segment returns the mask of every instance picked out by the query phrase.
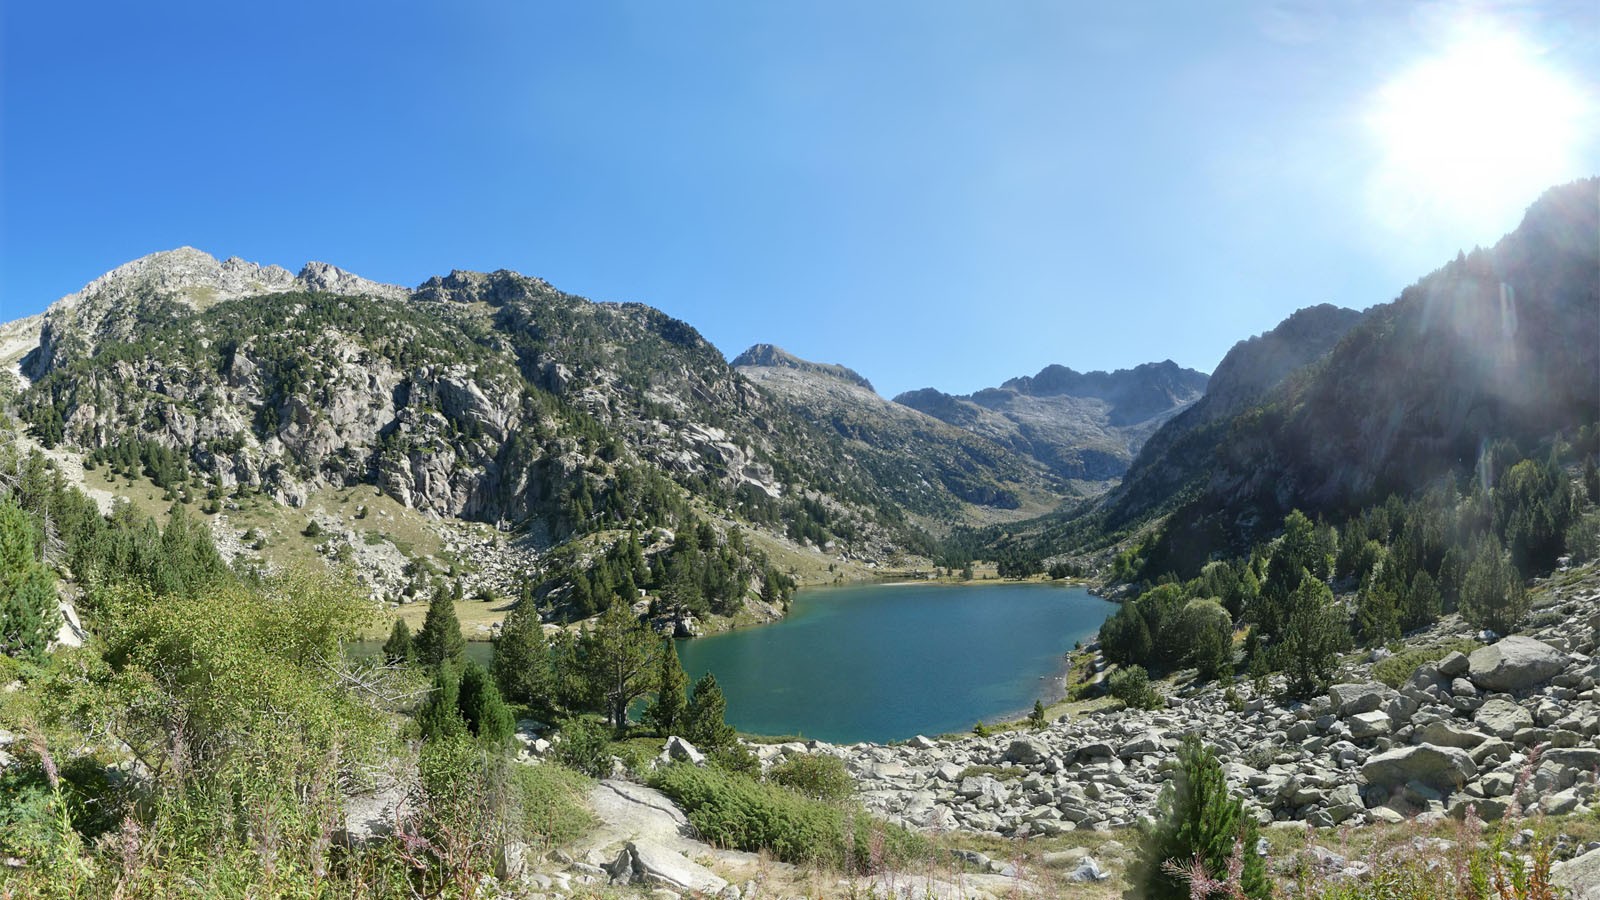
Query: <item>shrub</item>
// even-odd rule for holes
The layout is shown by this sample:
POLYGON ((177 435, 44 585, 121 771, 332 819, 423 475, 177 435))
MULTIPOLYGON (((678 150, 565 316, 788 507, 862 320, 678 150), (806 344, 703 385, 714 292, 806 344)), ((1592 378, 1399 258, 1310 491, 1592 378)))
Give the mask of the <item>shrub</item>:
POLYGON ((708 763, 726 772, 740 774, 759 779, 762 773, 761 761, 753 751, 738 743, 734 743, 726 747, 715 749, 707 754, 708 763))
POLYGON ((874 820, 861 809, 809 799, 785 787, 759 782, 746 776, 679 763, 657 770, 650 783, 677 802, 700 834, 716 845, 754 852, 766 850, 785 862, 818 864, 867 874, 926 854, 926 840, 901 828, 874 820))
POLYGON ((1373 665, 1372 674, 1375 679, 1397 690, 1405 684, 1421 665, 1438 661, 1451 652, 1456 651, 1469 654, 1481 645, 1470 640, 1459 640, 1443 646, 1405 649, 1373 665))
POLYGON ((1109 689, 1112 696, 1120 700, 1129 708, 1150 709, 1159 708, 1163 702, 1161 695, 1152 686, 1147 673, 1142 666, 1134 665, 1119 670, 1109 678, 1109 689))
POLYGON ((1242 801, 1229 795, 1222 768, 1214 752, 1190 736, 1179 750, 1175 775, 1160 796, 1156 823, 1141 834, 1138 858, 1128 871, 1137 896, 1151 900, 1187 900, 1191 895, 1189 881, 1171 871, 1170 866, 1193 867, 1209 878, 1234 882, 1248 898, 1270 898, 1271 888, 1262 858, 1255 853, 1258 826, 1244 811, 1242 801))
POLYGON ((770 780, 812 799, 830 802, 842 801, 850 796, 854 789, 854 783, 842 760, 833 756, 822 754, 800 754, 790 756, 772 768, 768 776, 770 780))
POLYGON ((555 745, 555 756, 558 762, 581 773, 594 777, 607 777, 611 771, 611 757, 608 749, 610 744, 608 730, 604 724, 585 718, 562 719, 558 724, 561 740, 555 745))

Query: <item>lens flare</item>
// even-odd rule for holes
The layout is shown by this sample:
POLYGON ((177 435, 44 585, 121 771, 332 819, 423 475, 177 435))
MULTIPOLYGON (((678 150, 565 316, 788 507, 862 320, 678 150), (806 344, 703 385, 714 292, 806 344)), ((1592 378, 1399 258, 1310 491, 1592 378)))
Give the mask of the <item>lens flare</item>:
POLYGON ((1581 175, 1576 157, 1589 122, 1592 103, 1568 78, 1542 61, 1540 53, 1517 35, 1481 24, 1463 31, 1440 54, 1420 61, 1385 84, 1373 99, 1366 123, 1380 153, 1372 188, 1374 205, 1380 217, 1399 229, 1446 222, 1478 229, 1510 228, 1530 199, 1549 186, 1581 175))

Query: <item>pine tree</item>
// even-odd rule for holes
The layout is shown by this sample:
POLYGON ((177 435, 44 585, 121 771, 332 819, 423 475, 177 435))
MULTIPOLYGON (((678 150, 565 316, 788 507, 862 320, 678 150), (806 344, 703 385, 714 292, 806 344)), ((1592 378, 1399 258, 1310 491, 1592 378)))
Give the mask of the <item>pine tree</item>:
POLYGON ((477 662, 468 661, 463 669, 457 702, 461 717, 470 732, 487 743, 495 744, 507 742, 514 730, 513 717, 492 679, 477 662))
POLYGON ((429 604, 422 628, 414 638, 413 645, 418 662, 427 667, 434 668, 457 665, 465 654, 465 642, 453 603, 444 585, 440 583, 436 587, 429 604))
POLYGON ((675 649, 670 640, 665 642, 662 652, 659 680, 657 687, 657 698, 646 713, 646 719, 661 737, 673 736, 684 719, 687 702, 685 691, 687 679, 675 649))
POLYGON ((0 505, 0 653, 13 656, 37 656, 44 651, 60 626, 59 608, 54 587, 54 576, 38 559, 38 534, 29 515, 12 501, 0 505))
POLYGON ((1280 642, 1274 648, 1278 667, 1288 672, 1290 679, 1289 690, 1294 696, 1307 697, 1324 687, 1335 668, 1338 653, 1348 645, 1349 633, 1344 610, 1335 600, 1328 586, 1307 573, 1290 597, 1288 615, 1280 642))
POLYGON ((386 664, 392 666, 402 665, 410 662, 413 656, 412 635, 409 627, 403 619, 396 619, 389 636, 383 646, 382 651, 386 664))
POLYGON ((554 691, 551 651, 537 610, 530 600, 525 600, 512 609, 505 619, 493 645, 494 651, 490 670, 503 697, 513 703, 519 703, 547 713, 553 709, 554 691))
POLYGON ((1460 592, 1460 611, 1463 619, 1472 624, 1502 634, 1507 634, 1514 630, 1528 612, 1528 603, 1520 575, 1492 537, 1485 537, 1474 546, 1471 561, 1467 567, 1460 592))
POLYGON ((432 689, 418 710, 417 717, 422 735, 427 740, 466 733, 466 726, 460 712, 460 681, 453 667, 441 666, 435 672, 432 689))
POLYGON ((682 729, 683 736, 699 749, 708 752, 734 745, 735 730, 725 722, 726 700, 713 674, 709 672, 694 684, 689 700, 682 729))
POLYGON ((627 708, 633 700, 649 692, 655 681, 658 647, 656 636, 636 618, 627 604, 616 604, 602 614, 596 625, 580 637, 577 649, 578 665, 589 695, 599 701, 613 727, 620 732, 627 724, 627 708))
POLYGON ((1028 718, 1030 727, 1037 729, 1041 729, 1045 727, 1046 723, 1046 713, 1041 701, 1037 699, 1028 718))
POLYGON ((1245 812, 1242 801, 1229 795, 1222 767, 1213 751, 1188 736, 1178 751, 1177 771, 1160 796, 1156 823, 1142 833, 1137 860, 1129 872, 1137 896, 1154 900, 1187 900, 1191 895, 1189 882, 1164 870, 1167 863, 1185 867, 1197 861, 1209 877, 1220 880, 1230 877, 1230 863, 1238 868, 1237 885, 1246 897, 1259 900, 1272 896, 1264 861, 1255 851, 1259 828, 1245 812))

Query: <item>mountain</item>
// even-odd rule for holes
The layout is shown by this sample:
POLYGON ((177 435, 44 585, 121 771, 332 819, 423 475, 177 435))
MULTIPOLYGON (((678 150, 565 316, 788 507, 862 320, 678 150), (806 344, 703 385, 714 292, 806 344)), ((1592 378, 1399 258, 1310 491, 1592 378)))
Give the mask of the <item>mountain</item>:
POLYGON ((1209 451, 1226 438, 1226 427, 1233 417, 1260 401, 1293 372, 1323 357, 1363 318, 1360 312, 1324 304, 1296 311, 1270 331, 1238 342, 1218 365, 1209 382, 1205 396, 1166 422, 1142 447, 1121 484, 1110 493, 1111 522, 1118 526, 1148 513, 1208 477, 1209 451))
POLYGON ((900 394, 895 401, 1039 460, 1060 478, 1105 483, 1120 478, 1145 440, 1166 420, 1196 401, 1207 391, 1207 375, 1166 362, 1142 364, 1131 370, 1080 373, 1059 365, 1048 366, 1035 375, 1010 379, 997 388, 985 389, 969 396, 952 396, 931 388, 900 394))
POLYGON ((918 414, 915 427, 854 427, 850 415, 823 415, 763 372, 829 379, 888 409, 860 376, 841 367, 804 363, 774 348, 753 348, 747 359, 764 365, 736 369, 691 326, 643 304, 595 303, 515 272, 451 272, 411 289, 372 282, 325 264, 310 263, 297 274, 182 247, 123 265, 51 306, 38 322, 37 340, 18 368, 27 381, 15 405, 40 443, 98 460, 144 460, 173 496, 236 506, 253 495, 296 509, 327 493, 368 485, 399 506, 438 520, 486 523, 519 537, 539 553, 570 538, 627 528, 691 525, 706 518, 745 527, 798 550, 874 566, 931 549, 930 532, 1049 508, 1065 491, 1038 466, 918 414))
POLYGON ((784 368, 836 378, 873 392, 874 388, 868 380, 853 370, 841 365, 817 363, 801 359, 774 345, 759 343, 750 347, 729 363, 735 369, 759 369, 784 368))
POLYGON ((846 367, 808 362, 769 344, 758 344, 736 357, 732 364, 737 371, 819 429, 830 430, 845 442, 852 456, 888 477, 910 479, 913 484, 937 485, 970 504, 992 510, 1041 510, 1057 503, 1066 488, 1039 462, 990 440, 878 396, 865 379, 846 367))
POLYGON ((1238 551, 1270 531, 1292 508, 1337 517, 1395 494, 1409 496, 1442 478, 1472 477, 1488 447, 1508 444, 1530 455, 1600 419, 1600 179, 1588 179, 1549 190, 1531 206, 1517 229, 1488 250, 1475 248, 1403 290, 1397 299, 1359 315, 1323 306, 1299 312, 1266 336, 1238 345, 1214 378, 1206 400, 1167 424, 1147 444, 1124 482, 1099 509, 1108 530, 1125 528, 1164 508, 1174 510, 1151 551, 1161 567, 1188 572, 1225 547, 1238 551))

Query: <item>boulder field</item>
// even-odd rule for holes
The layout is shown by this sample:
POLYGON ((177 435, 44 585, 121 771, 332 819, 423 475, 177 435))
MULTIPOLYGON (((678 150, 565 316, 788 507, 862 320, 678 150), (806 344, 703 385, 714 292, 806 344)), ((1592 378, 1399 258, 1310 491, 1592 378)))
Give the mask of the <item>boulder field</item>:
MULTIPOLYGON (((1343 668, 1344 680, 1308 702, 1280 702, 1242 682, 1231 697, 1214 684, 1177 690, 1160 711, 1104 710, 1035 730, 949 740, 918 737, 904 743, 833 745, 812 741, 755 747, 766 763, 795 753, 825 753, 844 759, 868 808, 894 822, 922 830, 966 830, 1014 837, 1124 827, 1153 815, 1174 752, 1186 735, 1194 735, 1217 749, 1230 785, 1261 823, 1296 822, 1321 827, 1465 814, 1469 808, 1488 821, 1513 813, 1580 813, 1600 806, 1595 776, 1600 769, 1600 662, 1593 658, 1600 619, 1600 592, 1562 600, 1529 635, 1508 636, 1466 655, 1456 652, 1420 667, 1397 689, 1372 679, 1373 658, 1343 668)), ((1453 636, 1447 624, 1422 637, 1442 642, 1453 636)))

